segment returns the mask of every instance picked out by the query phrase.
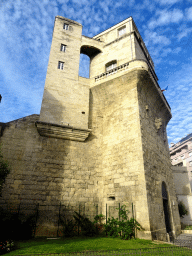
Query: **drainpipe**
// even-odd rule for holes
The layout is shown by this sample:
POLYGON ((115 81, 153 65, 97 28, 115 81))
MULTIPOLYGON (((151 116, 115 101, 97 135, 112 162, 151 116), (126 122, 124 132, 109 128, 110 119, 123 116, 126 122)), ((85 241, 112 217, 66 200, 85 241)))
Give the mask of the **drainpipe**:
POLYGON ((131 24, 129 19, 129 26, 130 32, 130 36, 131 50, 131 57, 133 61, 133 56, 132 43, 131 34, 132 36, 131 31, 131 24))

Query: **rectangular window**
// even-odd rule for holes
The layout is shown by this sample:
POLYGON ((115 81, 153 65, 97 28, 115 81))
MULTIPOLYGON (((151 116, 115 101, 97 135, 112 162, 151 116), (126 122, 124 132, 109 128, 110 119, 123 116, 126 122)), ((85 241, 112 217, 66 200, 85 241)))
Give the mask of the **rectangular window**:
POLYGON ((70 29, 69 28, 69 25, 65 23, 64 24, 63 28, 66 30, 70 29))
POLYGON ((192 152, 189 152, 189 156, 191 157, 192 156, 192 152))
POLYGON ((126 26, 123 27, 119 29, 118 30, 118 36, 120 37, 126 33, 126 26))
POLYGON ((66 52, 66 45, 62 44, 61 45, 60 51, 65 52, 66 52))
POLYGON ((192 165, 192 161, 190 161, 189 164, 190 168, 192 165))
POLYGON ((59 61, 58 64, 58 69, 63 70, 64 66, 64 62, 59 61))

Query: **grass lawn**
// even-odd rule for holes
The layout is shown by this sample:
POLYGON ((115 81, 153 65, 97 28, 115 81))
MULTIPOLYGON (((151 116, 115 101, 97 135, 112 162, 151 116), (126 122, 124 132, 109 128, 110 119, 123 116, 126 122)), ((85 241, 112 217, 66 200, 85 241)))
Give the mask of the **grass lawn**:
MULTIPOLYGON (((31 240, 25 241, 19 241, 20 249, 11 252, 5 255, 28 255, 35 254, 58 253, 63 253, 63 254, 72 252, 95 251, 99 251, 103 250, 107 251, 129 249, 153 248, 162 247, 168 247, 172 246, 168 244, 158 243, 148 240, 138 239, 126 240, 122 240, 119 238, 97 237, 92 238, 86 237, 84 238, 77 237, 73 238, 61 238, 57 240, 56 239, 52 240, 44 238, 36 238, 31 240)), ((188 255, 186 254, 176 254, 179 255, 188 255)), ((167 253, 164 255, 168 255, 167 253)), ((156 255, 158 254, 153 254, 156 255)), ((163 255, 165 254, 160 254, 163 255)))
POLYGON ((192 230, 192 226, 190 225, 191 226, 186 226, 184 230, 192 230))

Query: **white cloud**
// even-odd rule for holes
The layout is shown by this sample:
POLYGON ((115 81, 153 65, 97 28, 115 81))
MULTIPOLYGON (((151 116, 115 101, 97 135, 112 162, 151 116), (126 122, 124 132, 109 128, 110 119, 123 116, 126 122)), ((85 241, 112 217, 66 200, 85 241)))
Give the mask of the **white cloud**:
POLYGON ((110 12, 109 11, 109 9, 106 3, 107 2, 101 2, 99 3, 101 7, 105 12, 106 13, 110 12))
POLYGON ((171 54, 172 50, 171 48, 167 48, 163 49, 163 50, 161 54, 161 57, 166 57, 170 52, 171 54))
POLYGON ((177 53, 181 52, 182 48, 180 47, 177 47, 171 51, 175 54, 179 54, 177 53))
POLYGON ((192 122, 192 118, 191 114, 192 110, 192 105, 191 101, 192 95, 192 90, 190 89, 192 85, 192 79, 191 75, 192 71, 191 63, 183 65, 180 69, 179 72, 175 72, 170 76, 168 81, 166 82, 171 85, 170 86, 170 87, 167 91, 166 97, 172 109, 172 114, 173 116, 171 120, 168 125, 168 134, 170 138, 169 140, 170 142, 172 141, 177 142, 179 137, 183 137, 186 133, 191 133, 192 125, 191 127, 192 122))
POLYGON ((154 18, 149 22, 148 26, 150 29, 154 29, 155 27, 160 26, 169 25, 171 23, 177 23, 183 19, 183 13, 182 11, 178 9, 174 9, 171 11, 169 11, 165 9, 166 10, 158 10, 156 15, 157 17, 155 20, 154 18))
POLYGON ((182 0, 157 0, 158 3, 162 5, 172 5, 179 2, 182 2, 182 0))
POLYGON ((169 64, 172 66, 175 66, 179 64, 179 62, 177 61, 171 60, 170 62, 169 60, 169 64))
POLYGON ((160 44, 161 46, 164 45, 169 45, 171 42, 171 40, 165 36, 164 35, 160 35, 156 32, 152 32, 148 30, 146 31, 145 32, 145 41, 146 45, 153 44, 160 44))
POLYGON ((189 36, 189 35, 192 31, 192 28, 185 28, 179 33, 178 33, 177 37, 179 41, 183 38, 189 36))
POLYGON ((191 7, 187 9, 186 10, 186 18, 191 21, 192 21, 192 7, 191 7))

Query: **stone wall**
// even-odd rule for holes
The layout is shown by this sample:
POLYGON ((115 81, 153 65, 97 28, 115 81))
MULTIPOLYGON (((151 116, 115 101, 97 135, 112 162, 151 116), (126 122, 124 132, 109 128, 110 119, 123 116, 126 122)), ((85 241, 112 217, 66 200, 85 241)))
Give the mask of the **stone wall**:
MULTIPOLYGON (((72 207, 74 211, 79 209, 79 204, 84 205, 85 212, 88 208, 87 215, 92 217, 96 214, 94 205, 99 203, 99 199, 101 191, 99 188, 102 178, 101 170, 97 175, 97 163, 99 155, 99 148, 95 148, 89 145, 94 144, 91 140, 86 143, 82 143, 74 141, 43 137, 38 134, 35 123, 39 119, 39 115, 33 115, 25 118, 14 121, 7 124, 0 141, 3 145, 2 148, 3 154, 10 165, 11 171, 6 180, 4 188, 2 192, 1 204, 5 203, 17 206, 20 202, 23 205, 32 204, 36 205, 38 203, 47 207, 60 204, 72 207)), ((52 219, 43 220, 45 226, 50 225, 50 222, 57 222, 52 219)))
POLYGON ((163 210, 162 189, 162 182, 164 181, 166 185, 169 199, 169 217, 172 230, 179 234, 180 230, 180 221, 178 212, 178 208, 172 171, 169 153, 166 130, 166 126, 171 117, 170 111, 166 106, 163 101, 153 83, 149 75, 146 71, 140 71, 138 74, 139 78, 138 91, 139 104, 142 140, 142 145, 144 161, 144 169, 146 180, 146 184, 148 203, 150 219, 150 223, 152 234, 156 237, 158 233, 166 233, 164 214, 163 210))
POLYGON ((133 202, 136 209, 136 217, 146 230, 149 230, 149 220, 147 202, 145 181, 143 165, 142 149, 140 127, 138 102, 137 97, 137 71, 133 71, 119 78, 112 79, 92 88, 91 91, 93 99, 93 112, 98 111, 93 121, 93 125, 98 126, 98 135, 101 140, 102 157, 103 189, 103 201, 109 203, 110 197, 114 197, 115 198, 114 202, 129 203, 133 202))
POLYGON ((82 25, 78 23, 62 17, 56 17, 55 22, 52 42, 49 60, 42 103, 40 115, 40 121, 52 123, 60 125, 69 125, 84 129, 88 129, 88 122, 89 90, 89 80, 81 80, 79 83, 79 68, 80 52, 82 33, 82 25), (58 69, 58 64, 60 61, 64 63, 63 69, 58 69), (61 51, 61 44, 63 44, 67 47, 65 51, 61 51), (69 25, 69 27, 66 31, 63 27, 65 23, 69 25))
POLYGON ((173 175, 175 184, 178 201, 181 201, 185 206, 189 213, 181 218, 181 223, 185 225, 192 225, 192 196, 190 183, 188 173, 187 167, 176 166, 172 166, 173 175))
MULTIPOLYGON (((5 201, 9 203, 32 203, 37 202, 41 205, 50 206, 62 204, 77 211, 80 203, 83 208, 85 214, 92 218, 96 213, 95 208, 98 204, 98 213, 106 214, 106 203, 109 209, 117 207, 118 203, 130 206, 133 202, 136 220, 143 226, 146 232, 138 233, 139 237, 151 239, 150 230, 154 232, 166 233, 163 211, 161 185, 164 180, 166 184, 169 196, 172 229, 179 233, 179 218, 172 173, 170 166, 169 153, 165 134, 160 121, 166 125, 170 116, 169 111, 165 108, 161 98, 159 97, 147 71, 135 69, 122 76, 102 83, 90 89, 89 100, 89 127, 92 131, 87 139, 83 142, 45 137, 39 135, 35 123, 39 119, 39 115, 34 115, 8 123, 0 140, 3 145, 3 153, 11 167, 11 172, 7 178, 0 203, 5 201)), ((43 225, 50 228, 50 219, 44 220, 43 225)))

